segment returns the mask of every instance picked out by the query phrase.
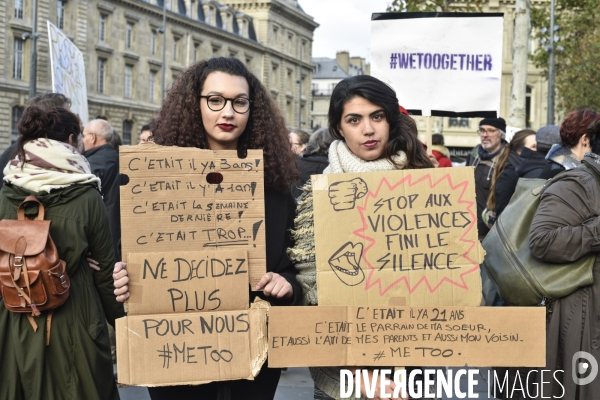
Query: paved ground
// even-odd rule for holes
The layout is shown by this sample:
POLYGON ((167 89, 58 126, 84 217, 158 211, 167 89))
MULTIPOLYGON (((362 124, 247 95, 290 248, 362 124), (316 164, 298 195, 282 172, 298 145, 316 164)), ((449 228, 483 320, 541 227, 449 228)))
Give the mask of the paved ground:
MULTIPOLYGON (((308 368, 290 368, 283 372, 279 384, 275 398, 275 400, 313 400, 313 383, 308 368)), ((142 387, 128 387, 119 389, 122 400, 148 400, 150 399, 146 388, 142 387)), ((487 396, 487 373, 488 369, 484 368, 479 368, 479 374, 476 378, 479 384, 475 387, 474 393, 478 395, 477 399, 484 400, 492 400, 495 398, 487 396)), ((461 391, 467 394, 467 378, 461 380, 461 391)), ((451 397, 443 396, 442 400, 454 400, 458 397, 451 397)))
MULTIPOLYGON (((278 388, 276 393, 275 400, 311 400, 313 392, 313 383, 308 368, 290 368, 282 373, 278 388)), ((120 388, 119 392, 122 400, 150 400, 146 387, 127 387, 125 388, 120 388)))

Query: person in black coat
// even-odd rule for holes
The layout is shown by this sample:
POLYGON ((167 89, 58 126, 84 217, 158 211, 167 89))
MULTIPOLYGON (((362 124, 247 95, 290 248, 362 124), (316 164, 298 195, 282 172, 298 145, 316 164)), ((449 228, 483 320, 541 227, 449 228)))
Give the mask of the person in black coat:
POLYGON ((522 161, 519 156, 523 147, 536 148, 535 131, 526 129, 516 132, 511 141, 502 151, 499 156, 497 165, 492 176, 492 183, 489 195, 487 201, 487 210, 484 214, 484 219, 490 229, 497 217, 498 205, 498 198, 500 198, 501 206, 504 208, 513 193, 508 194, 508 199, 505 198, 507 192, 506 187, 516 180, 516 169, 522 161))
MULTIPOLYGON (((255 294, 275 305, 300 305, 303 291, 296 280, 296 270, 286 253, 287 248, 293 245, 290 231, 295 214, 295 203, 290 192, 290 185, 299 179, 295 165, 295 157, 289 144, 289 136, 284 119, 268 91, 240 60, 232 57, 215 57, 194 64, 179 74, 168 93, 157 118, 153 133, 156 144, 166 146, 193 147, 212 150, 236 150, 240 158, 245 158, 249 149, 263 150, 264 161, 265 211, 266 261, 267 271, 253 290, 260 292, 255 294)), ((196 386, 173 386, 148 388, 152 400, 175 399, 214 400, 219 399, 273 400, 281 372, 280 368, 268 368, 266 362, 253 381, 245 380, 222 381, 196 386)), ((117 301, 125 301, 128 297, 128 278, 124 263, 116 263, 114 273, 117 301)))
POLYGON ((297 165, 301 179, 291 185, 291 190, 292 196, 296 199, 302 194, 302 188, 312 175, 322 174, 324 169, 329 165, 328 155, 329 147, 333 139, 327 128, 321 128, 313 133, 310 138, 308 144, 304 153, 297 158, 297 165))
POLYGON ((119 244, 121 236, 120 205, 120 188, 119 157, 117 152, 111 144, 111 142, 116 134, 113 128, 106 120, 98 119, 89 122, 85 127, 82 134, 82 140, 85 152, 83 154, 87 159, 90 164, 92 173, 101 179, 101 190, 103 194, 103 199, 108 216, 116 261, 122 261, 121 252, 119 244))

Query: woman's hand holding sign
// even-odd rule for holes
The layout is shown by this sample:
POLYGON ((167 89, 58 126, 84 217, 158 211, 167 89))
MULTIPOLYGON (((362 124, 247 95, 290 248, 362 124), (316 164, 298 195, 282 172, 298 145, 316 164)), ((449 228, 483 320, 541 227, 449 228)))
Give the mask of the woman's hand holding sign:
POLYGON ((256 290, 262 290, 265 295, 268 296, 278 298, 291 298, 293 295, 293 288, 291 284, 281 275, 273 272, 267 272, 261 279, 256 286, 256 290))
POLYGON ((128 275, 126 268, 127 263, 121 262, 117 262, 114 267, 113 274, 113 279, 115 288, 114 293, 118 302, 123 302, 128 299, 130 294, 128 290, 128 284, 129 280, 128 275))

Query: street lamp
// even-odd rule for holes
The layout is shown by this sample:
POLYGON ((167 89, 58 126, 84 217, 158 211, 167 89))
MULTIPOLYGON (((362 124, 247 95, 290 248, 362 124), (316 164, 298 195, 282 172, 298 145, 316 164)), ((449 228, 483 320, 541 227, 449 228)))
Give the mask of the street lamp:
POLYGON ((548 98, 547 121, 547 125, 554 125, 554 98, 555 94, 554 81, 555 76, 554 63, 554 24, 555 20, 554 16, 555 6, 555 0, 551 0, 550 21, 550 30, 549 57, 549 69, 548 73, 549 77, 548 82, 548 98))
POLYGON ((32 42, 31 51, 30 70, 29 87, 29 91, 28 96, 30 100, 36 95, 37 71, 37 40, 40 36, 40 33, 37 32, 37 22, 38 0, 33 0, 33 12, 32 33, 24 33, 22 36, 22 40, 25 41, 30 38, 32 42))
POLYGON ((161 90, 161 102, 164 101, 165 94, 166 68, 166 0, 162 0, 163 4, 163 22, 162 27, 156 31, 163 35, 162 48, 162 69, 161 90))

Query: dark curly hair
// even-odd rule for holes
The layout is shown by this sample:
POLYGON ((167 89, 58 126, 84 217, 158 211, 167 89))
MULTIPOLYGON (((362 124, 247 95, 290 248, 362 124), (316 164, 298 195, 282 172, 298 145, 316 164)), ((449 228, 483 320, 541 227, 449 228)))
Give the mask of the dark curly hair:
POLYGON ((425 148, 419 140, 417 127, 415 121, 409 116, 402 114, 395 91, 388 85, 376 78, 366 75, 358 75, 344 79, 337 84, 332 93, 328 115, 329 129, 331 134, 335 139, 345 140, 338 130, 341 121, 344 107, 347 102, 358 96, 364 98, 372 103, 382 107, 389 125, 389 139, 384 149, 383 154, 390 162, 395 163, 391 157, 401 150, 405 152, 408 160, 407 168, 434 168, 428 157, 425 148))
POLYGON ((265 168, 265 185, 287 193, 291 184, 298 179, 295 156, 290 148, 288 131, 283 117, 267 90, 255 75, 253 75, 241 61, 232 57, 216 57, 196 63, 180 73, 168 92, 155 122, 153 136, 156 144, 167 146, 194 147, 202 149, 209 149, 206 132, 203 125, 200 109, 200 97, 205 80, 210 73, 217 71, 245 78, 249 86, 249 96, 252 101, 247 126, 238 140, 238 155, 241 159, 246 157, 248 149, 263 149, 265 168))
POLYGON ((72 146, 77 147, 78 136, 81 131, 81 123, 78 116, 65 108, 57 107, 46 109, 41 108, 35 105, 31 105, 26 108, 22 117, 18 123, 17 128, 20 134, 17 144, 17 153, 22 167, 26 158, 24 145, 30 141, 42 138, 50 139, 66 143, 69 143, 69 138, 71 138, 72 146))

